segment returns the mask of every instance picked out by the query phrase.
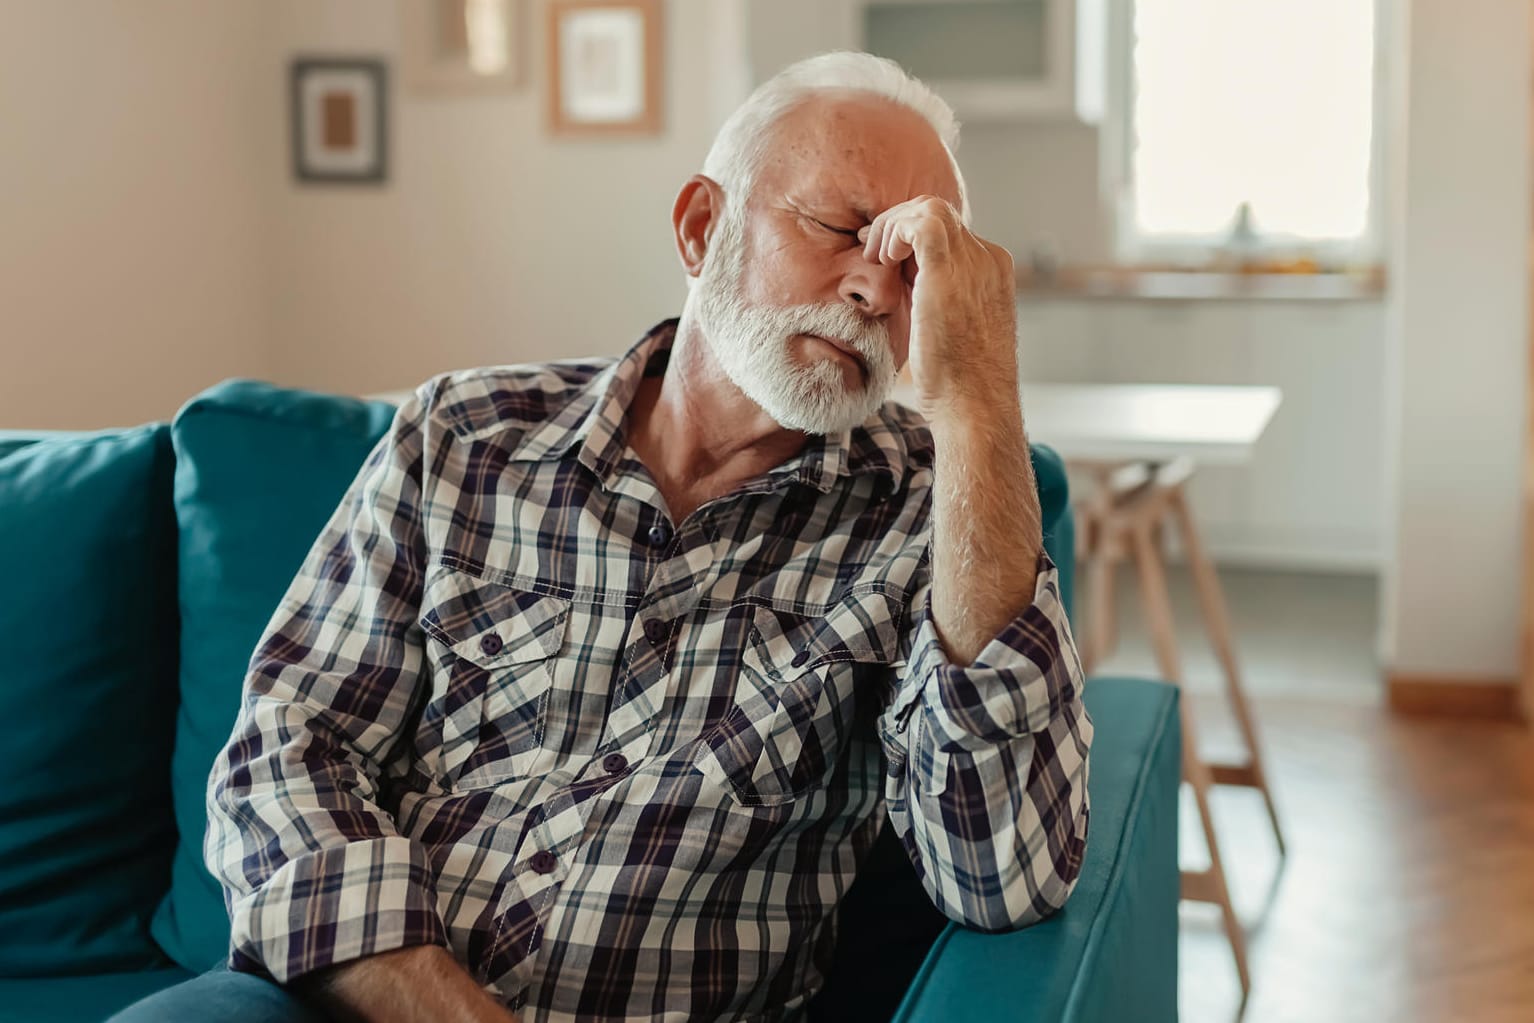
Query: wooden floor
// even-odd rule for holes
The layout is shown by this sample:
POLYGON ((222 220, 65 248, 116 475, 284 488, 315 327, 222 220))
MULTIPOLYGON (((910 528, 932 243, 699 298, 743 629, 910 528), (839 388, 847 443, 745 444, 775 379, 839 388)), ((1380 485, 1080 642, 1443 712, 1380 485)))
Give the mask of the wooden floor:
MULTIPOLYGON (((1248 790, 1218 790, 1213 807, 1237 909, 1249 931, 1253 991, 1245 1008, 1215 907, 1183 904, 1180 983, 1183 1023, 1387 1023, 1529 1023, 1534 1020, 1534 734, 1514 724, 1398 718, 1383 709, 1378 672, 1373 666, 1373 586, 1369 580, 1227 572, 1230 599, 1290 852, 1280 865, 1258 794, 1248 790)), ((1214 689, 1212 664, 1204 678, 1192 631, 1184 644, 1206 749, 1216 757, 1232 752, 1235 732, 1214 689)), ((1130 674, 1149 668, 1149 655, 1132 629, 1107 669, 1130 674)), ((1183 866, 1204 866, 1203 845, 1190 799, 1183 810, 1183 866)), ((1192 621, 1184 586, 1176 585, 1180 623, 1192 621)))

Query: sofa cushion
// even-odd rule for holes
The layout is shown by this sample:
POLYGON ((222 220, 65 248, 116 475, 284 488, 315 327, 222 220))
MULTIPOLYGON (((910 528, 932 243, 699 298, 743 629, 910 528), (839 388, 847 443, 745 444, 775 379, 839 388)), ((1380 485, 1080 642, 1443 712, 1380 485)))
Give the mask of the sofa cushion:
POLYGON ((232 731, 248 662, 259 638, 307 552, 370 451, 392 420, 394 406, 280 388, 252 381, 231 380, 194 397, 178 414, 171 429, 175 450, 175 512, 179 531, 181 618, 180 707, 172 772, 174 806, 181 838, 175 857, 173 883, 155 918, 153 933, 167 953, 186 969, 202 971, 222 960, 228 951, 228 921, 220 887, 203 865, 202 842, 206 827, 205 800, 210 767, 232 731))
POLYGON ((172 453, 165 425, 78 434, 0 434, 0 565, 5 566, 7 611, 0 619, 0 720, 6 721, 6 783, 0 787, 0 977, 49 976, 141 968, 162 961, 149 933, 150 916, 166 887, 175 835, 169 808, 168 767, 176 697, 175 535, 171 507, 172 453))

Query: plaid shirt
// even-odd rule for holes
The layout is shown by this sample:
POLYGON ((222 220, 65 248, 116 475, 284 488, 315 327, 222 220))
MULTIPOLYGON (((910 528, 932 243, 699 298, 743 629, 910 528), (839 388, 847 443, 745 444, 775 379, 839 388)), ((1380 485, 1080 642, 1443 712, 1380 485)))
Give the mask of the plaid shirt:
POLYGON ((1048 558, 1041 559, 1035 598, 966 668, 948 663, 928 609, 933 441, 918 416, 892 404, 844 435, 811 439, 801 454, 676 523, 624 436, 624 418, 643 375, 663 368, 676 322, 668 320, 621 359, 459 371, 429 380, 404 403, 314 546, 257 645, 232 739, 213 769, 206 860, 225 886, 232 922, 231 967, 289 980, 328 965, 415 944, 443 944, 490 990, 527 1019, 793 1018, 819 986, 834 943, 834 909, 887 815, 935 904, 952 919, 986 930, 1022 926, 1063 905, 1078 874, 1087 830, 1088 718, 1081 702, 1082 675, 1048 558))

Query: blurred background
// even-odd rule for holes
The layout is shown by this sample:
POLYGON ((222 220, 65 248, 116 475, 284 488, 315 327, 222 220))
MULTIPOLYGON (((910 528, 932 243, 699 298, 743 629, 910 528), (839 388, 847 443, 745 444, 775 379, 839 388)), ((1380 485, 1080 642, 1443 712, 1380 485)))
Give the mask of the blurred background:
MULTIPOLYGON (((1157 522, 1183 681, 1197 697, 1210 749, 1260 734, 1291 855, 1279 860, 1260 791, 1222 786, 1214 806, 1253 967, 1248 1019, 1514 1019, 1534 1000, 1525 972, 1534 934, 1496 890, 1453 891, 1447 883, 1534 875, 1534 769, 1521 720, 1528 698, 1530 279, 1531 16, 1525 0, 669 0, 587 6, 547 0, 0 0, 0 428, 87 429, 167 419, 196 392, 232 375, 358 396, 407 388, 446 369, 620 352, 686 294, 668 232, 671 203, 725 117, 753 86, 792 60, 832 48, 868 49, 897 58, 956 106, 977 231, 1012 250, 1019 268, 1019 337, 1031 436, 1067 454, 1082 518, 1082 636, 1099 671, 1172 675, 1143 605, 1154 600, 1121 537, 1155 494, 1182 496, 1220 579, 1227 628, 1211 618, 1183 530, 1157 522), (1235 651, 1251 721, 1232 708, 1219 637, 1235 651), (1471 988, 1491 998, 1476 1012, 1457 1012, 1471 988)), ((1218 913, 1192 902, 1183 911, 1184 1018, 1228 1020, 1241 995, 1218 913)), ((1184 857, 1197 861, 1204 840, 1192 809, 1184 857)))

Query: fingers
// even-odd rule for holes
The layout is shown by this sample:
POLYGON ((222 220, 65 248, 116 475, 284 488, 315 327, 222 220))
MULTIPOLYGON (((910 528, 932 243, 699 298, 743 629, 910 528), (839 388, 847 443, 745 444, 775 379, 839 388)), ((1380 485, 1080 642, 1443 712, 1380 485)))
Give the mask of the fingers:
POLYGON ((858 236, 864 242, 864 259, 896 267, 912 257, 917 264, 938 262, 945 259, 967 232, 951 203, 933 196, 921 196, 892 207, 880 213, 858 236))

